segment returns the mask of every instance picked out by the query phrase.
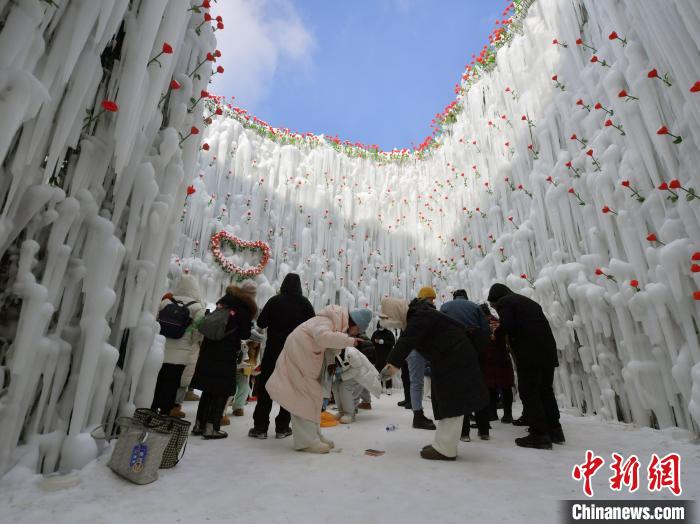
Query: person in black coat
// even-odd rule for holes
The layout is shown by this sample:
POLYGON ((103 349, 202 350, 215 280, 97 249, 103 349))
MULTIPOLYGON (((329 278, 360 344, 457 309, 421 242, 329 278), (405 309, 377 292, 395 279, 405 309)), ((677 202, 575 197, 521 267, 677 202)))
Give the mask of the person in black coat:
POLYGON ((201 434, 208 439, 227 437, 227 433, 220 430, 220 424, 228 397, 235 395, 235 381, 238 355, 241 350, 241 341, 250 338, 253 317, 257 312, 257 306, 251 297, 236 286, 231 285, 226 288, 226 294, 216 302, 217 308, 225 308, 229 310, 229 317, 226 328, 227 334, 222 340, 212 340, 205 337, 202 343, 191 384, 195 388, 202 391, 197 413, 193 434, 201 434))
MULTIPOLYGON (((270 414, 273 403, 265 387, 268 380, 274 371, 276 362, 289 334, 300 325, 316 315, 313 307, 306 297, 302 295, 301 281, 299 275, 294 273, 289 273, 285 277, 280 288, 280 293, 269 300, 263 308, 257 320, 257 327, 267 330, 267 340, 261 364, 261 372, 256 378, 257 402, 254 412, 254 427, 247 433, 251 438, 266 439, 270 414)), ((281 407, 275 420, 276 438, 282 438, 291 435, 290 421, 291 417, 288 411, 281 407)))
MULTIPOLYGON (((378 321, 377 327, 371 337, 371 340, 374 345, 375 351, 375 360, 374 364, 377 370, 381 371, 386 364, 388 355, 395 344, 396 339, 391 330, 382 327, 378 321)), ((385 386, 389 395, 392 388, 392 381, 390 379, 385 381, 385 386)))
POLYGON ((551 449, 552 442, 563 443, 565 439, 559 420, 560 415, 553 389, 554 371, 558 364, 556 343, 549 323, 540 305, 527 297, 515 293, 503 284, 494 284, 489 290, 488 301, 498 313, 500 323, 494 334, 495 337, 507 335, 516 361, 520 394, 530 427, 530 435, 514 440, 518 446, 542 449, 551 449))
POLYGON ((488 406, 488 394, 479 365, 477 351, 464 325, 437 311, 434 306, 426 301, 413 301, 410 306, 404 300, 389 298, 382 300, 380 321, 385 327, 402 327, 402 333, 388 357, 386 373, 392 375, 399 369, 408 354, 413 348, 431 362, 431 397, 434 415, 438 424, 433 444, 422 448, 421 457, 432 460, 455 460, 464 415, 488 406))

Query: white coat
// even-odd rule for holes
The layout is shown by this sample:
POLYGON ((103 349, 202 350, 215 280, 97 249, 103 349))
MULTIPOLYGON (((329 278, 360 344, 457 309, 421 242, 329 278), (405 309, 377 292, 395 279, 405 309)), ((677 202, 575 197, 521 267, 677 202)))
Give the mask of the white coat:
POLYGON ((344 382, 354 380, 369 391, 376 397, 379 398, 382 390, 379 374, 375 367, 362 352, 353 347, 347 347, 344 351, 344 358, 338 356, 337 359, 341 367, 341 377, 344 382))

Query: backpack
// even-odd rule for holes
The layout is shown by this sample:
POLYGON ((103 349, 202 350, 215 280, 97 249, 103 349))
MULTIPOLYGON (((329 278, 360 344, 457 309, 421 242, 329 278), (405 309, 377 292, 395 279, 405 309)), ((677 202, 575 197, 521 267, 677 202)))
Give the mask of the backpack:
POLYGON ((183 337, 192 320, 190 313, 189 306, 197 303, 197 301, 192 301, 186 304, 173 298, 170 298, 171 303, 166 305, 159 313, 157 319, 160 325, 160 334, 168 338, 175 339, 179 339, 183 337))
POLYGON ((204 317, 198 329, 201 334, 206 338, 214 341, 218 341, 235 332, 237 328, 229 331, 226 330, 229 318, 233 310, 229 308, 223 307, 222 308, 218 308, 204 317))

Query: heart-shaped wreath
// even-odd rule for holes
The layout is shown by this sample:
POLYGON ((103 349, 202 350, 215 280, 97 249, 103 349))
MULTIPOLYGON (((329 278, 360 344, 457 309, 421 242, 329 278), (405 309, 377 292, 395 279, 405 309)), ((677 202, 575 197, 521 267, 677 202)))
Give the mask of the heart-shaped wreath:
POLYGON ((245 241, 225 231, 220 231, 212 236, 210 243, 210 248, 214 258, 223 271, 237 275, 239 279, 250 278, 262 273, 270 258, 270 249, 269 245, 261 241, 245 241), (234 252, 242 252, 246 251, 253 252, 258 250, 262 252, 262 257, 258 265, 245 269, 236 265, 225 257, 221 250, 223 243, 228 244, 234 252))

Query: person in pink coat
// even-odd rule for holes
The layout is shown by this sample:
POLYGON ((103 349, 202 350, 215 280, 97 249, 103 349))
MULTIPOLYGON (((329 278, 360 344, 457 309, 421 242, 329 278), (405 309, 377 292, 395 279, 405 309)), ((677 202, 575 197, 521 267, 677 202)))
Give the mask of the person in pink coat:
POLYGON ((320 432, 319 424, 324 393, 323 380, 329 366, 333 366, 335 358, 343 348, 358 345, 359 339, 353 338, 367 330, 373 313, 366 309, 355 310, 349 313, 347 309, 336 305, 329 305, 312 318, 300 325, 289 335, 277 360, 275 369, 266 385, 270 397, 291 413, 292 432, 295 449, 315 453, 328 453, 333 446, 332 442, 323 438, 320 432))

